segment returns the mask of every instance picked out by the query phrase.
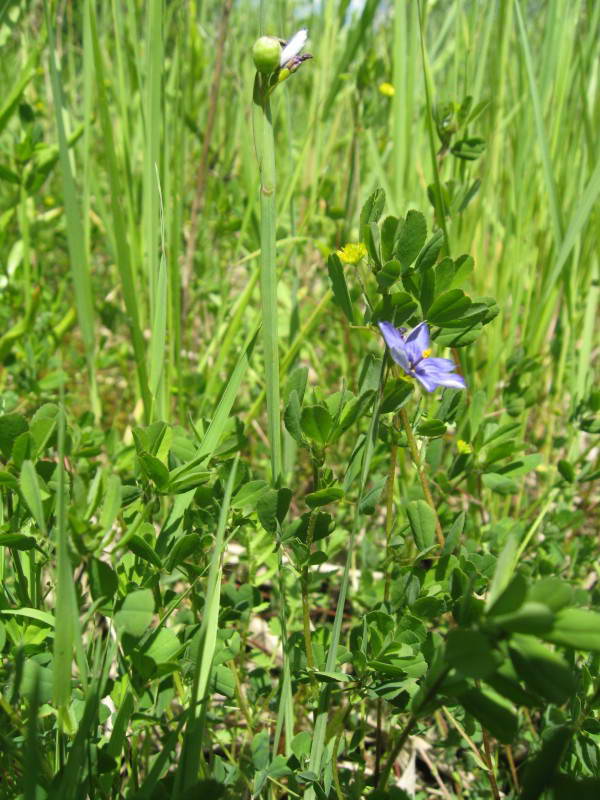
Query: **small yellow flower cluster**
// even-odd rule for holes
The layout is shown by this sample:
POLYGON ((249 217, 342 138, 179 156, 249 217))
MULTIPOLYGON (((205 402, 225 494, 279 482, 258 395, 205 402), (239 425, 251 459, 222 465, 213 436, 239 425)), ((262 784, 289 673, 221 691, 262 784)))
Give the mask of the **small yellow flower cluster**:
POLYGON ((473 452, 473 447, 468 443, 461 439, 458 439, 456 445, 457 443, 457 449, 460 454, 469 454, 473 452))
POLYGON ((379 85, 379 92, 385 96, 389 97, 393 97, 395 93, 395 88, 390 82, 384 82, 379 85))
POLYGON ((350 243, 336 251, 341 261, 347 264, 357 264, 363 257, 367 255, 367 249, 364 243, 350 243))

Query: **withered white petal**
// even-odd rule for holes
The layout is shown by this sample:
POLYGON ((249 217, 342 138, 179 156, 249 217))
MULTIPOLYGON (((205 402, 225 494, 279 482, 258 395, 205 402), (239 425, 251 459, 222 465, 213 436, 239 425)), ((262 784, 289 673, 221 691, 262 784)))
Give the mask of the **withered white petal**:
POLYGON ((280 67, 282 67, 291 59, 298 55, 306 43, 308 36, 308 32, 306 28, 303 28, 296 33, 288 42, 283 49, 280 58, 280 67))

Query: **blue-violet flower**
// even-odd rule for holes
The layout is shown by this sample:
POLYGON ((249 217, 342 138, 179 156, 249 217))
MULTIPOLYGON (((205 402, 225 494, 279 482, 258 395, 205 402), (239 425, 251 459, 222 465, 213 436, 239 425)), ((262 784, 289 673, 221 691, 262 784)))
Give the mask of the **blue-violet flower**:
POLYGON ((429 328, 426 322, 422 322, 409 332, 402 328, 398 329, 388 322, 380 322, 379 326, 393 359, 410 378, 416 378, 427 391, 431 392, 440 386, 460 389, 467 388, 463 377, 454 371, 457 367, 451 359, 431 357, 431 348, 429 328))

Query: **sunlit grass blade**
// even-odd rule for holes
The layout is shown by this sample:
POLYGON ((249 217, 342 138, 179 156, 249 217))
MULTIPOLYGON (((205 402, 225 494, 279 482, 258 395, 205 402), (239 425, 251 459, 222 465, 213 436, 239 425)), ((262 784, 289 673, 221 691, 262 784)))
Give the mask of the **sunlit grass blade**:
POLYGON ((367 0, 359 17, 348 33, 345 48, 334 69, 329 92, 321 110, 324 118, 329 113, 332 105, 341 87, 343 74, 346 73, 359 48, 361 43, 368 34, 376 12, 382 0, 367 0))
MULTIPOLYGON (((230 317, 222 333, 207 343, 205 351, 199 365, 200 369, 204 370, 214 357, 208 376, 202 404, 202 409, 214 395, 219 383, 221 372, 228 360, 240 332, 245 315, 252 302, 254 292, 260 276, 260 267, 253 267, 243 292, 238 296, 230 311, 230 317)), ((276 248, 278 249, 296 242, 300 243, 307 241, 306 237, 287 237, 276 241, 276 248)), ((260 257, 260 249, 249 254, 237 262, 236 267, 260 257)))
POLYGON ((80 787, 79 783, 82 772, 86 764, 86 753, 93 728, 97 721, 99 705, 99 681, 94 680, 90 686, 85 702, 84 710, 65 765, 60 782, 56 789, 49 794, 49 800, 73 800, 80 796, 80 787))
POLYGON ((164 419, 164 415, 161 411, 161 402, 160 388, 164 377, 165 351, 167 320, 167 307, 168 303, 167 292, 167 271, 164 256, 160 261, 154 300, 154 314, 152 326, 150 349, 150 389, 153 399, 153 418, 159 418, 164 419))
POLYGON ((210 459, 219 442, 241 384, 247 370, 258 332, 258 324, 249 336, 246 344, 236 363, 213 415, 208 428, 203 437, 199 450, 198 457, 210 459))
POLYGON ((33 78, 36 72, 36 64, 38 60, 40 52, 45 43, 46 31, 44 31, 42 40, 37 47, 30 53, 26 62, 23 66, 18 77, 0 106, 0 134, 11 118, 20 100, 22 93, 33 78))
POLYGON ((529 40, 519 0, 515 0, 515 7, 519 33, 521 39, 532 104, 537 137, 541 156, 543 173, 549 206, 552 229, 556 248, 560 247, 562 240, 562 222, 551 158, 546 128, 544 120, 529 40))
POLYGON ((36 471, 34 465, 30 460, 25 460, 21 468, 20 481, 20 488, 24 498, 38 526, 44 535, 47 535, 47 529, 40 488, 36 471))
MULTIPOLYGON (((302 346, 307 344, 309 335, 313 331, 331 302, 334 293, 330 290, 327 290, 317 305, 302 326, 296 337, 282 359, 281 366, 281 373, 285 374, 302 348, 302 346)), ((257 417, 265 401, 266 391, 263 390, 259 395, 246 416, 246 426, 250 425, 253 420, 257 417)))
POLYGON ((67 535, 67 492, 64 463, 65 433, 65 424, 64 413, 61 409, 58 427, 58 473, 56 505, 56 570, 55 583, 56 605, 56 624, 53 659, 53 699, 59 711, 59 718, 63 726, 68 725, 68 708, 71 698, 71 684, 72 662, 75 633, 75 626, 79 623, 77 610, 72 601, 75 596, 74 591, 72 570, 68 547, 67 535))
POLYGON ((152 403, 146 364, 146 350, 140 324, 138 305, 140 298, 139 289, 135 284, 132 268, 130 250, 121 209, 123 190, 121 183, 121 175, 117 161, 113 135, 113 125, 110 114, 110 108, 105 85, 105 73, 96 24, 95 11, 91 3, 87 0, 85 12, 89 15, 96 73, 96 85, 98 93, 98 110, 104 141, 110 189, 112 219, 117 260, 122 283, 123 297, 126 307, 134 352, 140 392, 143 402, 145 418, 148 422, 152 403))
POLYGON ((598 313, 600 301, 600 271, 597 258, 594 259, 591 271, 591 285, 586 297, 585 308, 581 333, 581 345, 578 352, 578 356, 574 399, 575 403, 583 398, 586 392, 593 382, 593 375, 590 369, 592 362, 592 353, 595 346, 595 333, 597 333, 598 313))
POLYGON ((39 794, 39 787, 44 785, 47 780, 47 766, 43 764, 39 739, 38 722, 38 717, 40 705, 39 694, 39 680, 36 679, 32 690, 29 695, 28 702, 28 712, 26 745, 24 753, 23 774, 23 800, 38 800, 39 794))
MULTIPOLYGON (((162 253, 158 267, 158 272, 154 277, 156 284, 153 294, 153 301, 154 309, 152 325, 149 357, 150 361, 150 389, 153 401, 153 419, 163 419, 168 418, 168 413, 164 395, 165 364, 166 356, 165 348, 167 333, 168 307, 168 282, 164 238, 164 229, 162 203, 162 195, 160 195, 161 225, 161 237, 162 253)), ((156 170, 154 179, 159 180, 158 171, 156 170)), ((157 189, 160 191, 160 184, 157 189)))
POLYGON ((545 303, 570 255, 573 248, 584 227, 587 223, 600 195, 600 161, 599 159, 585 189, 572 213, 563 239, 554 264, 545 281, 542 302, 545 303))
MULTIPOLYGON (((200 760, 208 690, 215 651, 220 605, 222 563, 225 541, 225 533, 236 476, 239 457, 236 456, 231 467, 221 506, 217 530, 211 556, 205 602, 197 652, 195 656, 196 663, 192 683, 185 744, 174 792, 183 792, 196 781, 200 760)), ((180 795, 174 794, 173 800, 180 795)))
POLYGON ((421 57, 424 79, 426 111, 426 121, 428 136, 431 168, 435 190, 435 200, 436 220, 444 234, 444 251, 450 255, 451 248, 446 221, 446 215, 443 205, 443 199, 442 186, 436 150, 433 111, 434 94, 433 83, 425 46, 425 3, 422 7, 419 3, 419 30, 421 57))
MULTIPOLYGON (((82 214, 72 171, 66 131, 64 125, 65 106, 55 53, 54 29, 47 0, 45 0, 46 23, 49 37, 49 46, 50 70, 59 147, 59 162, 62 175, 67 235, 78 319, 85 348, 90 388, 90 401, 96 418, 100 415, 100 401, 97 389, 95 358, 95 320, 91 274, 82 214)), ((84 124, 91 125, 91 120, 87 119, 84 124)))

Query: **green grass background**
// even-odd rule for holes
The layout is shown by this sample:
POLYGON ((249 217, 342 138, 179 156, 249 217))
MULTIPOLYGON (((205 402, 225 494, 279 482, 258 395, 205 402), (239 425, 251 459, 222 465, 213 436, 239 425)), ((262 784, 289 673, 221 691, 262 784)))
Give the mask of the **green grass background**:
MULTIPOLYGON (((422 29, 417 2, 369 0, 357 11, 345 0, 230 2, 112 0, 104 3, 1 0, 0 5, 0 168, 1 396, 4 410, 27 413, 45 401, 62 398, 70 416, 90 425, 104 442, 131 441, 133 425, 162 420, 199 430, 204 455, 213 454, 232 407, 248 433, 246 455, 258 471, 267 471, 264 363, 260 344, 252 345, 261 319, 259 295, 259 183, 252 129, 252 42, 261 31, 288 37, 303 24, 309 28, 312 60, 278 90, 273 99, 277 169, 278 314, 282 376, 297 362, 310 366, 310 384, 330 389, 356 373, 364 352, 375 350, 373 336, 347 327, 331 298, 325 262, 332 249, 357 240, 359 208, 375 187, 385 188, 389 213, 404 214, 409 208, 431 209, 427 189, 439 167, 441 181, 480 187, 465 211, 447 217, 448 246, 454 257, 467 251, 475 258, 471 295, 496 297, 501 313, 463 360, 471 391, 481 390, 492 414, 511 402, 525 440, 551 463, 588 457, 592 445, 572 422, 594 385, 598 349, 600 141, 600 4, 591 0, 501 1, 432 0, 422 4, 422 29), (467 95, 485 106, 467 132, 486 141, 485 153, 472 163, 436 156, 430 137, 426 87, 434 104, 460 101, 467 95), (379 91, 383 81, 394 85, 393 98, 379 91), (523 376, 516 390, 510 384, 517 368, 523 376)), ((72 691, 65 673, 74 646, 85 703, 80 731, 85 739, 87 709, 98 703, 94 681, 116 653, 98 644, 90 678, 78 631, 66 621, 76 610, 67 549, 64 472, 58 474, 55 673, 54 700, 63 713, 72 691)), ((511 499, 494 499, 495 506, 531 522, 548 508, 548 491, 535 484, 511 499)), ((24 496, 41 531, 46 523, 36 482, 26 468, 21 474, 24 496)), ((83 740, 75 739, 66 764, 62 760, 68 714, 56 742, 56 760, 69 776, 81 759, 83 740)), ((307 468, 286 436, 283 473, 298 484, 307 468)), ((219 557, 223 534, 221 524, 211 566, 211 614, 218 613, 219 557)), ((194 684, 200 698, 207 677, 198 670, 194 684)), ((140 754, 147 775, 159 763, 140 754)), ((19 732, 35 741, 34 723, 19 732)), ((31 769, 42 769, 30 744, 31 769)), ((58 453, 64 455, 65 434, 59 430, 58 453)))

